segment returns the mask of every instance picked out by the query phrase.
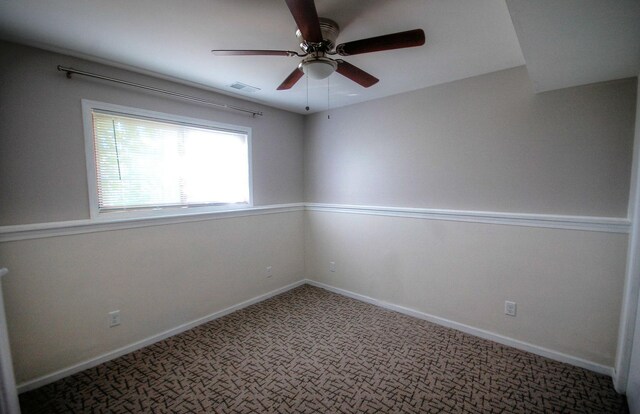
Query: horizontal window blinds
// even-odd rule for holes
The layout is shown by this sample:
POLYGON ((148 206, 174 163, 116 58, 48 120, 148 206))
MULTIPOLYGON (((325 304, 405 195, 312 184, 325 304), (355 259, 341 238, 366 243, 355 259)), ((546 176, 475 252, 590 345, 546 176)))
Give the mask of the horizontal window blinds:
POLYGON ((100 212, 134 209, 143 209, 169 207, 184 207, 217 204, 249 204, 249 168, 248 137, 246 133, 222 130, 186 124, 167 122, 93 110, 92 114, 98 197, 98 207, 100 212))

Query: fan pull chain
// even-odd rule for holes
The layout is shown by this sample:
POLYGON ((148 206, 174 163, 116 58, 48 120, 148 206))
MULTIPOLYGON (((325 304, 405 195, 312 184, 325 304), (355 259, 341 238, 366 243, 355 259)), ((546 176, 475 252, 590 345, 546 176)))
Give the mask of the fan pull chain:
POLYGON ((331 76, 327 77, 327 119, 330 119, 330 80, 331 76))
POLYGON ((309 76, 307 75, 305 75, 306 79, 306 108, 305 106, 306 111, 308 111, 310 110, 309 103, 309 76))

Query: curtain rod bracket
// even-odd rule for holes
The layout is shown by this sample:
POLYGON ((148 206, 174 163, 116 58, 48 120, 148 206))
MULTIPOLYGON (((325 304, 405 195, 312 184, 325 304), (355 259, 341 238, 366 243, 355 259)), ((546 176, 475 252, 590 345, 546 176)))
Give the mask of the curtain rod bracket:
POLYGON ((71 79, 72 74, 76 74, 122 84, 163 94, 203 104, 217 107, 223 109, 232 110, 241 112, 251 114, 254 119, 257 116, 263 116, 263 112, 224 104, 221 104, 196 97, 166 90, 136 83, 124 80, 75 69, 70 67, 65 67, 58 65, 56 70, 66 72, 67 79, 71 79))
POLYGON ((73 78, 72 77, 72 72, 70 70, 66 70, 60 65, 58 65, 57 68, 58 71, 65 71, 66 73, 66 77, 69 79, 73 78))

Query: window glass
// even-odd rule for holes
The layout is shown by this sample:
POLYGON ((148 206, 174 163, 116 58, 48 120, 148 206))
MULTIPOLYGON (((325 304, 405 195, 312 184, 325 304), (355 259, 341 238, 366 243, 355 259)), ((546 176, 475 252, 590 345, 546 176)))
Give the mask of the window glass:
POLYGON ((249 136, 247 132, 161 119, 92 108, 91 113, 97 199, 97 208, 99 213, 134 210, 150 210, 207 206, 250 205, 250 193, 249 136))

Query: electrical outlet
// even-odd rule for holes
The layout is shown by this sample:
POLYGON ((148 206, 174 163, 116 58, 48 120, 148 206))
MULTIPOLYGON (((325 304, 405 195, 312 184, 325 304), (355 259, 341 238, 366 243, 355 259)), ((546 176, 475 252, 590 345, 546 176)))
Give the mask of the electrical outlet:
POLYGON ((336 270, 336 262, 332 262, 334 261, 330 262, 329 267, 330 272, 334 272, 335 274, 336 270))
POLYGON ((108 313, 109 317, 109 327, 113 327, 117 326, 121 324, 120 311, 116 310, 108 313))
POLYGON ((273 266, 267 266, 266 269, 265 273, 267 278, 271 278, 273 276, 272 267, 273 266))
POLYGON ((509 301, 505 301, 504 309, 504 313, 509 316, 516 317, 517 305, 515 302, 509 301))

